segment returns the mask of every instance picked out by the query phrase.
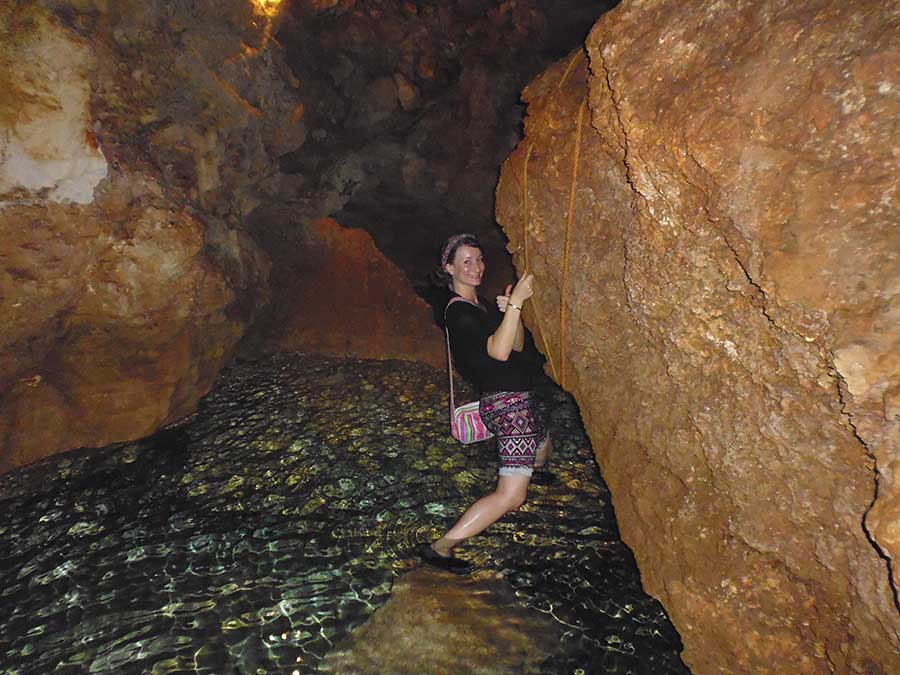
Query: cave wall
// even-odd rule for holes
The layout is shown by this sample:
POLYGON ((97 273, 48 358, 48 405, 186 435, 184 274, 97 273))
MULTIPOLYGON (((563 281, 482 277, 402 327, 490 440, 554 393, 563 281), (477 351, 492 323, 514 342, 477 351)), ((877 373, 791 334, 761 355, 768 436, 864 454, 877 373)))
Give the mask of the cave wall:
MULTIPOLYGON (((608 0, 473 0, 408 2, 385 0, 341 0, 333 2, 292 3, 277 32, 288 62, 302 84, 309 137, 303 148, 280 159, 283 172, 301 176, 313 202, 320 200, 320 182, 343 184, 342 202, 326 211, 343 225, 368 230, 377 245, 420 288, 427 285, 441 242, 457 231, 473 231, 480 235, 489 264, 486 281, 490 293, 500 292, 513 277, 503 237, 493 220, 494 192, 501 163, 520 139, 522 109, 519 92, 551 59, 562 43, 567 50, 582 40, 597 17, 613 3, 608 0)), ((304 205, 309 199, 301 189, 296 202, 304 205)))
POLYGON ((286 351, 296 351, 342 357, 415 360, 442 369, 448 367, 444 336, 433 319, 431 306, 415 293, 403 271, 380 251, 366 230, 346 228, 331 218, 322 218, 305 229, 303 238, 296 251, 291 249, 292 261, 274 261, 290 267, 291 273, 281 279, 285 285, 280 291, 292 302, 283 301, 249 330, 242 343, 241 355, 248 356, 286 351))
POLYGON ((0 472, 72 447, 102 445, 147 434, 192 412, 223 366, 233 357, 240 337, 266 299, 269 264, 264 253, 239 226, 244 215, 280 185, 270 168, 273 158, 300 145, 305 134, 289 72, 268 47, 267 19, 249 3, 156 4, 98 1, 65 3, 8 2, 0 12, 0 242, 0 472))
POLYGON ((900 246, 896 193, 900 57, 897 3, 785 2, 683 3, 664 1, 623 3, 598 21, 584 49, 553 66, 526 88, 526 137, 503 166, 496 210, 518 267, 536 272, 538 289, 525 317, 549 359, 548 370, 576 396, 614 502, 623 537, 635 552, 647 589, 663 601, 685 643, 684 658, 696 673, 900 673, 900 611, 891 563, 900 551, 897 471, 900 454, 900 246))

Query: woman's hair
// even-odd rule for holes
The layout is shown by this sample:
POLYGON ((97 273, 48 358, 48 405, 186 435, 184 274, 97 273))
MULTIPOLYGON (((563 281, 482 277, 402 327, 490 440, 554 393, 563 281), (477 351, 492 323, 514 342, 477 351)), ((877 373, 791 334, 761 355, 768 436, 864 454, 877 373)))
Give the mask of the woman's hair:
POLYGON ((452 279, 445 269, 445 265, 452 262, 458 249, 462 246, 469 246, 481 250, 481 246, 480 242, 476 236, 468 233, 461 233, 452 236, 445 242, 441 249, 439 266, 432 272, 432 281, 435 285, 445 287, 452 283, 452 279))

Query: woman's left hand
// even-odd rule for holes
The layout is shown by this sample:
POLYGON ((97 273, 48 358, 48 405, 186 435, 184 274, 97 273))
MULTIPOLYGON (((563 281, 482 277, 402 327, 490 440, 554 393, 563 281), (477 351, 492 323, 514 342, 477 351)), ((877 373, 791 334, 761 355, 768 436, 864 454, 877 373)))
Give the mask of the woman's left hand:
POLYGON ((512 286, 511 284, 506 287, 505 295, 498 295, 496 298, 498 308, 501 313, 506 313, 507 305, 509 301, 509 296, 512 290, 512 286))

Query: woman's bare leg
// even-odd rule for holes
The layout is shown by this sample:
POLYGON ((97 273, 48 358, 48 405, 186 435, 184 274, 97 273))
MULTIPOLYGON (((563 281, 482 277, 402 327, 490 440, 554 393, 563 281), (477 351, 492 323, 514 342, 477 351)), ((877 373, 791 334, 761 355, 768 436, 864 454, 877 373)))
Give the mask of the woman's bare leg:
POLYGON ((548 433, 547 438, 537 452, 534 467, 536 469, 542 468, 546 463, 552 451, 552 440, 548 433))
POLYGON ((500 476, 495 491, 475 502, 446 534, 431 545, 439 555, 448 556, 453 548, 462 541, 481 532, 507 513, 520 507, 526 499, 530 476, 517 474, 500 476))

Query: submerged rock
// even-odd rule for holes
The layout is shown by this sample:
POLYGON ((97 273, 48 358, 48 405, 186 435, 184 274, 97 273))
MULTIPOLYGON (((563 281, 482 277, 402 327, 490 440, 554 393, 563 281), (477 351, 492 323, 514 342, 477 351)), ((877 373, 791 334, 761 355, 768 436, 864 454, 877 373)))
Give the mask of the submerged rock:
POLYGON ((371 619, 325 658, 320 671, 339 674, 366 673, 419 675, 423 673, 464 673, 475 675, 540 672, 540 665, 557 650, 563 627, 549 617, 534 611, 528 613, 517 600, 509 585, 498 579, 482 580, 422 569, 403 576, 393 586, 390 599, 371 619))

